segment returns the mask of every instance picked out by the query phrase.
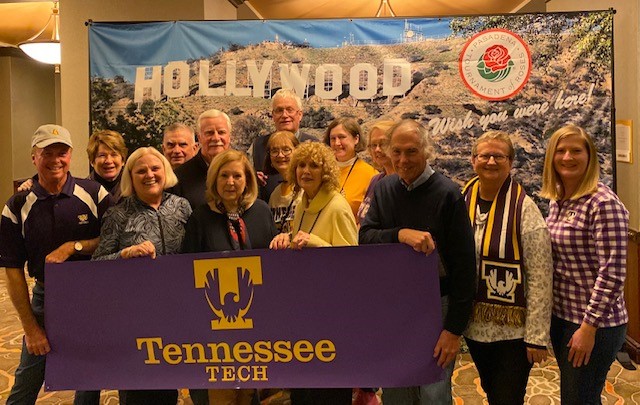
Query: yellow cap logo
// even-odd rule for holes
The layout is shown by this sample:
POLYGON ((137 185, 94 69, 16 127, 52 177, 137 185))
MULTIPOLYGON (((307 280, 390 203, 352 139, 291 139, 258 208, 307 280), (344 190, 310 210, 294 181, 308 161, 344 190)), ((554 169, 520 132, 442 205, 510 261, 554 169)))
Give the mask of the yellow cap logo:
POLYGON ((58 130, 54 128, 52 131, 52 134, 55 135, 59 135, 59 134, 58 130))
POLYGON ((206 299, 216 318, 211 321, 211 330, 248 329, 253 328, 253 321, 246 316, 252 305, 255 285, 262 285, 261 261, 259 256, 249 257, 194 260, 194 271, 195 287, 204 289, 206 299))

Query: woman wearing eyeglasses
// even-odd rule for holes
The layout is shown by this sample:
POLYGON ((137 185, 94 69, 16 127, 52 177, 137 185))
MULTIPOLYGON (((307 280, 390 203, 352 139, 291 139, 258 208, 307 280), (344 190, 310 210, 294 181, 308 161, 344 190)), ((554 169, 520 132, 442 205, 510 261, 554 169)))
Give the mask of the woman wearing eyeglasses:
POLYGON ((514 149, 508 133, 490 130, 477 139, 472 148, 471 163, 477 176, 466 185, 463 192, 474 233, 477 263, 477 289, 472 315, 464 335, 480 377, 481 384, 490 404, 523 404, 528 378, 533 363, 543 361, 547 355, 552 298, 552 263, 549 231, 537 206, 520 185, 511 178, 510 173, 514 156, 514 149))
POLYGON ((362 202, 358 210, 356 218, 359 224, 361 223, 369 209, 375 186, 378 182, 387 175, 395 173, 391 159, 387 156, 386 151, 388 144, 386 133, 395 123, 390 120, 379 120, 371 128, 368 137, 368 147, 369 153, 372 158, 375 167, 382 170, 380 173, 372 177, 362 202))
POLYGON ((292 184, 287 177, 287 172, 294 149, 298 146, 299 142, 293 133, 288 131, 277 131, 269 137, 267 145, 268 157, 265 163, 264 173, 268 175, 279 173, 284 180, 274 189, 269 199, 269 206, 271 210, 278 233, 286 232, 290 232, 290 224, 292 220, 296 205, 300 202, 301 192, 294 192, 292 184))
POLYGON ((339 186, 339 191, 344 195, 352 209, 353 214, 357 219, 357 213, 371 180, 378 173, 373 167, 357 156, 357 153, 364 150, 366 142, 361 136, 362 132, 361 127, 353 117, 343 117, 334 120, 327 128, 324 139, 324 143, 330 146, 333 151, 340 169, 339 186))

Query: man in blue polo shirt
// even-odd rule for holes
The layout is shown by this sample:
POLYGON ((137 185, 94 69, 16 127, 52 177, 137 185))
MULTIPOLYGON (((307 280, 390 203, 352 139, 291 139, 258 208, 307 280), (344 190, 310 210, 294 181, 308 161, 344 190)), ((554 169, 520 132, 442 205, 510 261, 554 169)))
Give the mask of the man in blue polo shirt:
POLYGON ((10 198, 3 209, 0 224, 0 266, 6 268, 7 288, 12 302, 17 312, 25 332, 20 362, 15 374, 15 381, 6 404, 34 404, 44 379, 46 354, 51 350, 44 327, 44 303, 45 263, 60 263, 65 261, 88 260, 98 244, 102 215, 113 202, 108 192, 95 181, 71 177, 69 170, 73 147, 69 131, 60 126, 49 124, 39 127, 32 138, 31 157, 37 171, 32 189, 19 192, 10 198), (31 303, 24 270, 25 261, 30 275, 36 279, 31 303))

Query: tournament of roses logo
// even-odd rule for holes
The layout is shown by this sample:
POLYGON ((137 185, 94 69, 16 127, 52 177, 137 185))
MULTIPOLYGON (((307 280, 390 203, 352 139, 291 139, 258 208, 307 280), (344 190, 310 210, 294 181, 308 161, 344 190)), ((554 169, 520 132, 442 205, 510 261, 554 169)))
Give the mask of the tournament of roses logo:
POLYGON ((466 86, 475 94, 483 99, 495 101, 503 100, 513 97, 522 89, 529 79, 531 68, 531 55, 528 47, 521 37, 510 31, 503 29, 488 29, 477 34, 467 41, 460 55, 459 62, 459 68, 462 79, 466 86))

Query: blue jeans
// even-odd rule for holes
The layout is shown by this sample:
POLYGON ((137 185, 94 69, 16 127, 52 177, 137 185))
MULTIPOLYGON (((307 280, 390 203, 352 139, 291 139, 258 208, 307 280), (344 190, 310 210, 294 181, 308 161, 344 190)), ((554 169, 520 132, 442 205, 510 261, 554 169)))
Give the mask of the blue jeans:
MULTIPOLYGON (((23 337, 22 351, 19 365, 15 373, 15 381, 10 394, 7 400, 7 405, 16 405, 35 404, 39 392, 44 381, 45 367, 46 356, 35 355, 29 354, 23 337)), ((31 304, 32 310, 40 327, 44 328, 44 288, 37 283, 33 289, 33 294, 31 304)))
MULTIPOLYGON (((445 376, 444 380, 432 384, 412 387, 390 388, 383 388, 382 400, 384 405, 452 405, 451 379, 455 364, 455 358, 444 370, 445 376)), ((441 297, 442 317, 444 321, 448 311, 448 296, 441 297)))
POLYGON ((588 364, 575 368, 568 360, 569 349, 567 345, 572 336, 580 325, 569 322, 553 316, 551 322, 551 339, 561 376, 561 401, 563 405, 601 404, 601 393, 605 384, 607 374, 612 363, 625 338, 627 324, 614 327, 596 329, 595 343, 588 364))

